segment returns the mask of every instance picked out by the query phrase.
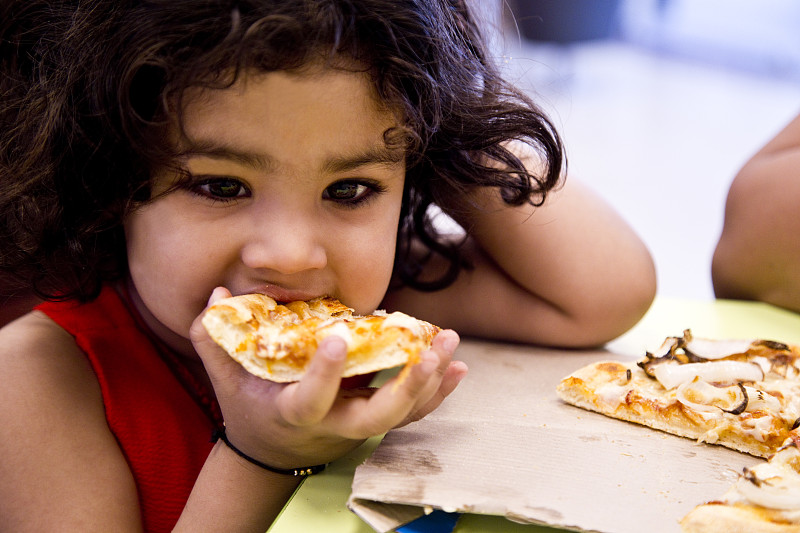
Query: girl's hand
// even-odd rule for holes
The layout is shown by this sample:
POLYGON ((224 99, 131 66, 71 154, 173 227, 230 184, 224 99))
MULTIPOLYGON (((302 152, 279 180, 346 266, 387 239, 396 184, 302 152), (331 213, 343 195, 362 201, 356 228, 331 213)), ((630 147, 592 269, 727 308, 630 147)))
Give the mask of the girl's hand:
MULTIPOLYGON (((206 368, 221 408, 230 440, 245 453, 270 465, 281 468, 292 468, 326 463, 347 453, 366 439, 423 417, 436 408, 454 389, 467 372, 465 364, 450 361, 459 341, 458 335, 450 330, 441 331, 434 340, 432 347, 421 354, 421 362, 413 367, 404 382, 395 387, 396 377, 378 389, 340 390, 341 375, 345 360, 346 345, 342 339, 332 336, 322 341, 304 377, 299 382, 284 384, 261 379, 249 373, 210 339, 198 317, 191 327, 191 339, 206 368)), ((208 305, 230 294, 227 290, 218 288, 213 293, 208 305)))

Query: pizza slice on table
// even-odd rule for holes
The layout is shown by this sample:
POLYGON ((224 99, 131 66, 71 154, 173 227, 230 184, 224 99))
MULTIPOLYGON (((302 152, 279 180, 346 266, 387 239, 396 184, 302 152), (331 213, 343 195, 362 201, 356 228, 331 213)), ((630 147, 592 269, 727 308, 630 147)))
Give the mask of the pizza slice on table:
POLYGON ((669 433, 727 447, 761 457, 766 457, 778 450, 790 436, 797 435, 800 422, 800 351, 797 347, 771 341, 719 341, 695 338, 688 329, 682 337, 669 337, 658 350, 635 362, 603 361, 586 366, 564 378, 557 386, 558 395, 567 403, 612 417, 640 424, 669 433))

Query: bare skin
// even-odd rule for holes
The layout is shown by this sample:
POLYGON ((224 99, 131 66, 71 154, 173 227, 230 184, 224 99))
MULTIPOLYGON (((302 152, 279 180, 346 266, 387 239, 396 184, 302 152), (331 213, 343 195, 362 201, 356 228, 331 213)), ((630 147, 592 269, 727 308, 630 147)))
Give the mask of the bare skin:
MULTIPOLYGON (((256 76, 228 91, 195 95, 186 113, 191 141, 184 164, 193 177, 192 182, 136 210, 125 223, 131 276, 127 283, 134 304, 152 331, 167 344, 197 378, 212 386, 224 416, 229 438, 246 453, 276 467, 295 467, 329 462, 355 448, 367 438, 426 415, 450 393, 467 371, 465 365, 451 361, 459 338, 453 331, 442 331, 403 384, 393 392, 391 384, 368 395, 354 397, 339 390, 344 351, 343 341, 332 338, 321 345, 306 377, 298 383, 277 384, 251 376, 210 340, 198 321, 208 302, 234 293, 261 292, 282 300, 334 295, 363 313, 378 307, 390 278, 404 176, 403 160, 383 148, 383 132, 394 123, 394 115, 376 103, 365 75, 320 70, 315 73, 256 76)), ((0 386, 0 421, 5 429, 0 436, 0 510, 6 530, 108 531, 140 531, 142 527, 136 489, 129 467, 107 425, 98 381, 72 337, 39 312, 30 313, 0 330, 0 369, 4 377, 0 386)), ((255 468, 218 442, 205 463, 177 525, 176 531, 266 530, 297 485, 297 479, 255 468)), ((174 177, 168 174, 157 177, 158 192, 168 191, 174 177)))
MULTIPOLYGON (((333 336, 321 345, 307 375, 298 383, 278 384, 252 377, 209 339, 198 320, 209 302, 228 295, 259 291, 282 301, 331 294, 363 314, 384 306, 425 318, 466 335, 568 346, 597 345, 623 332, 644 314, 656 290, 652 261, 639 239, 606 205, 579 185, 569 185, 539 209, 505 207, 488 195, 474 198, 481 209, 458 215, 458 221, 470 231, 469 251, 476 267, 448 289, 432 294, 406 290, 385 295, 391 278, 405 170, 403 157, 384 147, 384 132, 395 124, 395 113, 377 103, 365 74, 309 68, 303 71, 245 75, 231 89, 198 92, 187 98, 185 167, 193 179, 136 211, 125 221, 132 301, 148 325, 200 379, 213 386, 231 440, 246 453, 274 466, 287 468, 329 462, 355 448, 367 438, 418 419, 435 409, 455 388, 468 369, 452 359, 460 338, 449 328, 442 332, 397 390, 391 382, 369 395, 353 397, 339 391, 345 344, 333 336)), ((142 527, 132 474, 106 422, 99 385, 85 357, 72 338, 41 313, 33 312, 0 330, 0 488, 0 511, 6 530, 108 531, 140 531, 142 527)), ((255 468, 218 442, 205 463, 177 526, 177 531, 266 530, 296 486, 297 480, 255 468)), ((169 191, 174 177, 166 174, 156 179, 157 192, 169 191)))
POLYGON ((716 297, 764 301, 800 313, 800 218, 796 214, 800 190, 800 116, 795 119, 747 162, 734 179, 727 198, 724 227, 713 257, 712 275, 716 297))
POLYGON ((469 232, 467 247, 476 269, 464 273, 452 286, 420 298, 421 294, 410 289, 388 294, 386 307, 402 309, 465 334, 497 339, 569 347, 586 347, 599 345, 621 334, 634 325, 648 309, 655 294, 655 270, 649 251, 625 222, 600 197, 578 182, 568 179, 566 185, 551 195, 544 206, 536 208, 528 206, 510 208, 503 206, 498 198, 486 196, 476 200, 485 208, 456 218, 469 232))

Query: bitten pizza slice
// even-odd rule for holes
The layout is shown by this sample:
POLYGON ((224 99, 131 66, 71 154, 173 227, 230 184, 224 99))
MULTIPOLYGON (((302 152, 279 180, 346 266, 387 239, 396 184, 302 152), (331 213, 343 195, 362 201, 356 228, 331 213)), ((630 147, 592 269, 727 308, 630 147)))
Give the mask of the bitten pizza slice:
POLYGON ((419 361, 420 352, 430 347, 433 339, 440 329, 434 325, 399 312, 389 313, 378 311, 370 315, 359 316, 350 308, 333 298, 326 297, 280 304, 270 297, 260 294, 248 294, 223 299, 216 302, 205 313, 202 322, 212 339, 249 372, 262 378, 278 382, 297 381, 302 377, 320 342, 329 335, 337 335, 347 343, 347 358, 343 377, 365 374, 406 364, 405 372, 419 361))

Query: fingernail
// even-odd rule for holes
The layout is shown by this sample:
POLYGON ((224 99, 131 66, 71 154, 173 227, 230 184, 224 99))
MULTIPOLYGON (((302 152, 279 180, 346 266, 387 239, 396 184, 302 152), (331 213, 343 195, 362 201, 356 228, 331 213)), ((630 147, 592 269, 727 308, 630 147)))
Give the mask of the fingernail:
POLYGON ((325 345, 327 357, 331 360, 338 361, 345 359, 347 350, 347 345, 341 338, 334 336, 326 339, 326 345, 325 345))
POLYGON ((448 335, 445 339, 443 343, 443 347, 446 351, 450 352, 454 352, 457 348, 460 340, 458 336, 453 334, 454 335, 448 335))
POLYGON ((217 301, 225 297, 224 290, 226 290, 222 287, 216 287, 212 292, 209 298, 207 306, 213 305, 217 301))

